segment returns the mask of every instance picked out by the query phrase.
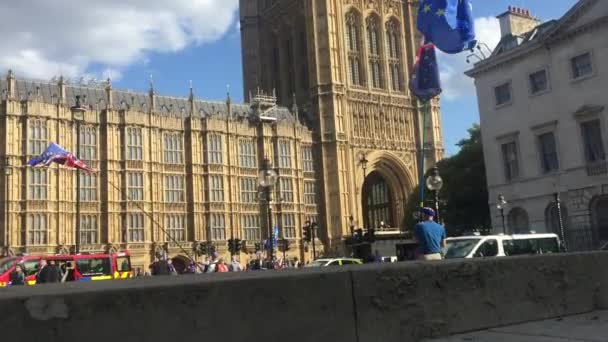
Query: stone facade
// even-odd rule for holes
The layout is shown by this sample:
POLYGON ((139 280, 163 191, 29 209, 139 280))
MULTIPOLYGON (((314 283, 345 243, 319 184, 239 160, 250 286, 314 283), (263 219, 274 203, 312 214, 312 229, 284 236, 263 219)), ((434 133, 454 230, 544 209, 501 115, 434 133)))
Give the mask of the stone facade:
POLYGON ((212 241, 220 254, 229 259, 226 240, 232 237, 246 240, 245 249, 240 256, 244 263, 256 244, 268 236, 266 216, 261 215, 258 193, 258 172, 264 157, 269 158, 279 174, 282 187, 275 187, 273 207, 274 219, 291 243, 287 256, 308 259, 310 255, 301 240, 300 228, 304 221, 317 217, 315 169, 312 153, 312 133, 297 121, 298 113, 274 105, 272 96, 257 96, 248 105, 231 103, 229 96, 225 103, 202 101, 195 98, 192 89, 189 97, 177 98, 158 96, 152 88, 148 94, 114 90, 109 80, 105 87, 90 87, 66 84, 62 79, 55 83, 19 80, 11 72, 0 83, 3 95, 0 107, 0 154, 9 160, 11 175, 1 177, 1 239, 5 254, 23 253, 44 254, 130 250, 133 265, 145 268, 158 254, 166 252, 182 262, 198 243, 212 241), (76 171, 53 165, 47 169, 26 167, 28 160, 41 152, 52 141, 76 153, 77 124, 71 111, 76 96, 80 96, 86 109, 80 128, 80 157, 99 172, 90 175, 80 172, 80 242, 76 237, 76 171))
MULTIPOLYGON (((302 117, 312 129, 316 155, 320 167, 317 174, 321 199, 325 205, 321 208, 322 237, 330 250, 338 252, 343 245, 343 238, 349 234, 351 216, 358 226, 379 225, 378 219, 371 219, 370 198, 374 184, 380 188, 387 185, 390 200, 383 217, 389 226, 401 228, 404 208, 409 194, 417 182, 420 164, 417 155, 422 129, 420 104, 412 97, 408 89, 409 77, 420 39, 415 23, 419 1, 383 0, 241 0, 240 8, 244 71, 245 98, 257 88, 274 89, 281 104, 288 105, 296 101, 303 110, 302 117), (360 160, 368 160, 366 169, 360 160)), ((432 166, 444 153, 439 105, 436 101, 432 103, 427 128, 427 166, 432 166)))
POLYGON ((532 230, 560 233, 554 194, 560 193, 566 241, 571 249, 591 249, 608 241, 608 205, 608 170, 605 153, 608 149, 607 103, 605 90, 608 86, 608 44, 605 36, 608 32, 608 2, 592 0, 581 0, 561 19, 540 24, 527 10, 513 9, 501 15, 501 20, 507 22, 512 15, 518 23, 513 32, 507 30, 491 57, 479 63, 468 73, 476 82, 489 191, 495 229, 501 231, 501 216, 496 206, 498 194, 503 194, 509 202, 505 211, 508 230, 512 232, 532 230), (528 32, 517 31, 531 24, 536 27, 528 32))

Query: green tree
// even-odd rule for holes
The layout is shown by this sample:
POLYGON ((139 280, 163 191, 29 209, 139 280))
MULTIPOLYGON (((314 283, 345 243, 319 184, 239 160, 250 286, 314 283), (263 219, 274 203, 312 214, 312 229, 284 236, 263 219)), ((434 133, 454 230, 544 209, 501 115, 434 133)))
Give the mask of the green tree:
MULTIPOLYGON (((440 219, 444 222, 449 235, 459 235, 466 231, 487 229, 491 227, 490 214, 488 204, 488 194, 481 136, 481 131, 479 125, 475 125, 468 130, 469 137, 460 141, 457 145, 461 148, 458 153, 437 163, 438 170, 444 181, 444 185, 439 194, 440 200, 440 219)), ((406 214, 404 220, 404 224, 407 229, 411 229, 416 222, 414 215, 418 210, 420 203, 419 189, 417 186, 411 195, 406 208, 406 214)), ((434 194, 425 187, 425 206, 433 206, 434 194)))

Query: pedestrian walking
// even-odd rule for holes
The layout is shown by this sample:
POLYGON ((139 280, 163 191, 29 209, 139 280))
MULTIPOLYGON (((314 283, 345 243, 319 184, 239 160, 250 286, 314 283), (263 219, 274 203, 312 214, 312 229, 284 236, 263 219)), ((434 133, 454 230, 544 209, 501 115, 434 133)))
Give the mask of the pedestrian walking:
POLYGON ((435 211, 431 208, 426 207, 422 209, 423 220, 425 221, 418 223, 415 227, 415 237, 419 245, 419 254, 418 259, 423 260, 442 260, 442 252, 446 245, 446 233, 444 227, 434 221, 436 216, 435 211))
POLYGON ((168 259, 167 261, 167 265, 169 270, 169 274, 174 276, 178 275, 178 273, 174 265, 173 264, 172 259, 168 259))
POLYGON ((212 255, 211 259, 208 266, 207 267, 205 273, 213 273, 217 272, 217 265, 218 261, 217 260, 218 255, 215 251, 212 255))
POLYGON ((14 270, 10 275, 10 284, 14 286, 23 285, 25 285, 25 275, 24 273, 21 265, 16 265, 14 270))
POLYGON ((224 263, 224 259, 222 258, 220 258, 217 263, 216 266, 216 272, 224 273, 229 271, 228 266, 224 263))
POLYGON ((232 272, 241 272, 242 270, 240 262, 235 258, 237 257, 232 257, 232 260, 230 265, 229 266, 229 271, 232 272))

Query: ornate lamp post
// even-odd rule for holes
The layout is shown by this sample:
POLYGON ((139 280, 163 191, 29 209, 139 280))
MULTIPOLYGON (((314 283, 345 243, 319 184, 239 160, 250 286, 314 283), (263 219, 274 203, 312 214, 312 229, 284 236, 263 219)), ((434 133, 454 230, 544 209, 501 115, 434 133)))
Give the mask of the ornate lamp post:
POLYGON ((362 152, 360 153, 359 154, 359 164, 361 165, 363 172, 364 178, 366 177, 366 173, 368 162, 367 158, 366 160, 366 155, 362 152))
POLYGON ((501 215, 502 221, 503 234, 506 234, 506 228, 504 210, 508 203, 505 198, 506 197, 502 194, 501 193, 498 197, 498 202, 495 207, 499 210, 501 215))
POLYGON ((266 204, 268 231, 269 243, 269 247, 268 256, 271 262, 273 262, 274 256, 273 255, 274 251, 272 231, 272 224, 271 193, 272 189, 276 184, 278 177, 277 173, 271 168, 270 162, 268 158, 265 158, 263 162, 262 168, 259 174, 259 185, 263 192, 264 196, 263 200, 265 200, 266 204))
POLYGON ((5 157, 3 168, 4 169, 5 181, 5 222, 4 243, 5 251, 8 256, 10 248, 10 219, 9 217, 10 213, 9 202, 10 198, 9 194, 10 188, 9 181, 12 174, 12 169, 9 157, 5 157))
MULTIPOLYGON (((80 132, 81 124, 84 120, 84 115, 87 109, 81 105, 80 96, 76 96, 76 101, 75 106, 71 107, 72 117, 73 121, 76 123, 76 157, 80 159, 80 132)), ((75 247, 76 253, 80 251, 81 244, 80 223, 80 174, 79 170, 76 170, 76 227, 75 247)))
POLYGON ((442 188, 444 183, 439 173, 439 169, 435 166, 432 170, 430 175, 426 178, 426 185, 428 189, 434 192, 434 204, 437 217, 436 218, 439 222, 439 192, 442 188))

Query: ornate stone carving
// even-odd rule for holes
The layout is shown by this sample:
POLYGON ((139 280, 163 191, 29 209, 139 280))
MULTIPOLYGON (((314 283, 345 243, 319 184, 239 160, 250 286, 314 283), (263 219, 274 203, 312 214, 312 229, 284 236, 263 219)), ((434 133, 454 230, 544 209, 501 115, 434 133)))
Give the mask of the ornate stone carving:
POLYGON ((71 251, 72 247, 71 246, 61 245, 57 247, 56 252, 57 254, 62 255, 69 255, 71 251))

